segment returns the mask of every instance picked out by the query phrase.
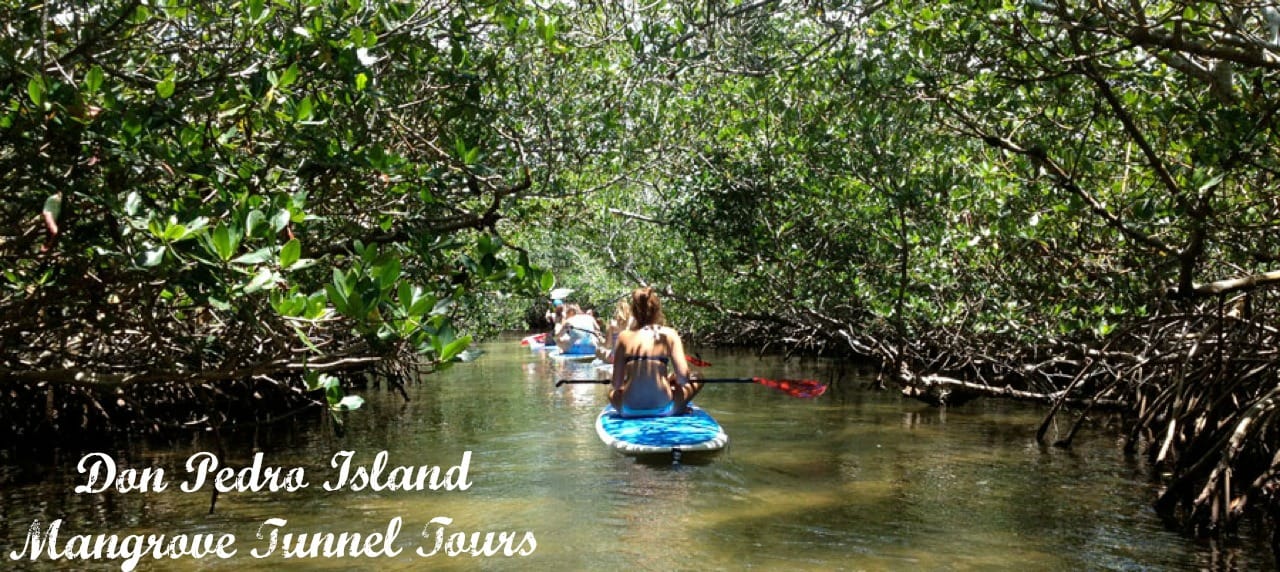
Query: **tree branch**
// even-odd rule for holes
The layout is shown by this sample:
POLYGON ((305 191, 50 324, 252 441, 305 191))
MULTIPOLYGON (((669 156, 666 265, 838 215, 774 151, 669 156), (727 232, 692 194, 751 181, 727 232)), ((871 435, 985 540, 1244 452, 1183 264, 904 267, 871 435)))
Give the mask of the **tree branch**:
POLYGON ((1280 270, 1264 273, 1194 285, 1189 292, 1197 297, 1205 297, 1230 294, 1236 292, 1260 288, 1280 284, 1280 270))

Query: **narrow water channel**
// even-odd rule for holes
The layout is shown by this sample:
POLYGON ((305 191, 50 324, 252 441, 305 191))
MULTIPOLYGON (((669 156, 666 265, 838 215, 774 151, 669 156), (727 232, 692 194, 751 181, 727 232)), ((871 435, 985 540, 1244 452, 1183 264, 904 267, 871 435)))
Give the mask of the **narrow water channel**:
MULTIPOLYGON (((486 355, 410 387, 411 402, 385 390, 366 392, 367 406, 346 416, 346 435, 335 436, 316 414, 304 429, 282 425, 232 437, 227 459, 239 472, 261 451, 264 466, 301 469, 308 486, 295 490, 223 492, 209 515, 210 487, 186 494, 179 488, 193 478, 184 465, 191 455, 214 448, 204 437, 166 446, 130 443, 106 454, 133 468, 163 468, 165 491, 74 493, 86 478, 75 471, 80 452, 55 455, 55 462, 33 464, 10 458, 0 471, 0 569, 67 570, 121 570, 120 560, 12 559, 25 546, 33 521, 62 520, 61 543, 73 535, 184 535, 233 535, 232 557, 139 559, 139 570, 741 570, 1274 570, 1269 550, 1248 531, 1229 545, 1197 543, 1165 530, 1150 507, 1154 489, 1140 463, 1120 455, 1114 434, 1102 429, 1084 433, 1072 451, 1038 447, 1032 438, 1041 414, 1039 408, 987 401, 943 411, 884 392, 843 389, 814 400, 797 400, 758 385, 711 385, 698 399, 731 436, 727 450, 693 463, 639 462, 608 450, 594 435, 594 419, 605 399, 600 385, 552 386, 556 377, 597 375, 591 366, 563 366, 534 354, 508 339, 482 345, 486 355), (323 483, 339 478, 331 458, 350 450, 353 466, 370 467, 382 450, 391 466, 440 466, 439 491, 324 490, 323 483), (357 557, 284 558, 284 533, 386 535, 395 522, 401 530, 357 557), (480 546, 489 531, 495 556, 449 555, 450 538, 479 533, 480 546), (446 490, 448 469, 458 478, 465 459, 467 490, 446 490), (272 530, 280 543, 267 555, 272 530)), ((703 352, 715 376, 813 377, 825 374, 819 364, 760 359, 744 352, 703 352)))

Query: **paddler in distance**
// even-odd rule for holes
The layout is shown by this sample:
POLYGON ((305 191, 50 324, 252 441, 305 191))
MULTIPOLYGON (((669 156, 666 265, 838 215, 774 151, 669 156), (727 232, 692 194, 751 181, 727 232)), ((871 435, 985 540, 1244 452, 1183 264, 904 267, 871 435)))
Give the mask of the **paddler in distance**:
POLYGON ((564 306, 565 310, 563 320, 556 326, 555 341, 563 355, 595 355, 597 346, 603 343, 603 336, 594 317, 582 312, 579 306, 571 303, 564 306))

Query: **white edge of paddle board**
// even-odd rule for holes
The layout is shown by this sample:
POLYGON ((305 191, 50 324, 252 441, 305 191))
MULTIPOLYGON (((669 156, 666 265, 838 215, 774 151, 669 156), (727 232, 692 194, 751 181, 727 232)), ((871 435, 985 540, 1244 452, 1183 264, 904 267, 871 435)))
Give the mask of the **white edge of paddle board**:
POLYGON ((549 352, 547 356, 554 360, 584 362, 593 361, 597 358, 595 354, 569 355, 565 355, 557 348, 549 352))

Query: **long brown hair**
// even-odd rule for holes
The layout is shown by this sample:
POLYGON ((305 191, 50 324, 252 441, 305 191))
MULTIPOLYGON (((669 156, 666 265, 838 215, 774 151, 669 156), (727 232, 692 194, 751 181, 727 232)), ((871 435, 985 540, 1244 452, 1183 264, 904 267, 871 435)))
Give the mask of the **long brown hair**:
POLYGON ((617 324, 620 329, 626 329, 628 324, 632 320, 632 315, 630 303, 624 300, 618 300, 615 306, 614 312, 611 321, 617 324))
POLYGON ((636 326, 641 327, 652 325, 665 326, 665 318, 663 314, 660 299, 651 287, 642 287, 633 291, 630 305, 632 317, 636 320, 636 326))

